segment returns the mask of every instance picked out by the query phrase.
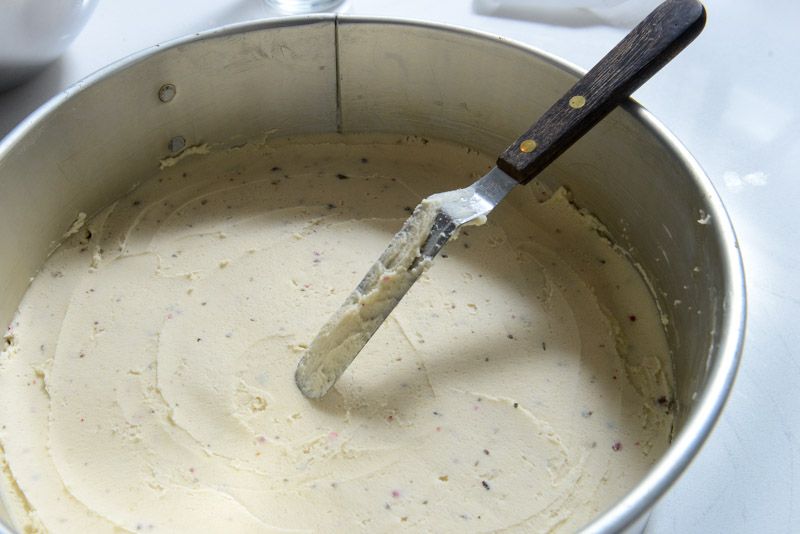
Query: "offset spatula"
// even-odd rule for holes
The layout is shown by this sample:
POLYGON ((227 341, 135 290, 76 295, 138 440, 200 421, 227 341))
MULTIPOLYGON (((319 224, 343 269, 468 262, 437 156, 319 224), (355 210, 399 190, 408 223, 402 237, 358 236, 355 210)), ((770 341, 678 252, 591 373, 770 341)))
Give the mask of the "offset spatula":
POLYGON ((539 120, 500 155, 494 168, 468 188, 436 194, 423 200, 344 304, 325 324, 299 362, 295 375, 296 384, 306 397, 316 399, 325 395, 433 259, 461 226, 481 223, 497 204, 517 185, 526 184, 690 43, 701 31, 705 23, 705 9, 697 0, 667 0, 652 12, 545 113, 539 120))

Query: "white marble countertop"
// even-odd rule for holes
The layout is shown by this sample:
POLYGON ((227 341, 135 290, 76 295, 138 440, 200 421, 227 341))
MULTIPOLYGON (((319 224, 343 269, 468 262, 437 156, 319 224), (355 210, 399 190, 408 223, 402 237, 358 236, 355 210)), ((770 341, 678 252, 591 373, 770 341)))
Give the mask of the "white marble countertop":
MULTIPOLYGON (((729 211, 740 240, 747 278, 749 316, 744 357, 732 396, 712 436, 687 471, 655 509, 646 531, 652 533, 800 532, 800 403, 797 399, 800 370, 800 327, 795 326, 800 312, 800 227, 793 217, 800 208, 800 180, 792 169, 800 160, 800 108, 792 95, 793 81, 800 81, 797 56, 800 51, 800 3, 793 0, 771 0, 768 6, 755 0, 706 0, 709 16, 705 31, 692 46, 634 95, 678 136, 706 169, 729 211)), ((260 0, 102 0, 85 29, 63 57, 30 82, 0 96, 0 137, 48 98, 97 69, 138 50, 186 34, 229 23, 271 16, 260 0)), ((538 47, 588 68, 620 39, 626 30, 602 26, 570 27, 477 15, 470 0, 351 0, 344 8, 347 13, 424 19, 483 30, 538 47)))

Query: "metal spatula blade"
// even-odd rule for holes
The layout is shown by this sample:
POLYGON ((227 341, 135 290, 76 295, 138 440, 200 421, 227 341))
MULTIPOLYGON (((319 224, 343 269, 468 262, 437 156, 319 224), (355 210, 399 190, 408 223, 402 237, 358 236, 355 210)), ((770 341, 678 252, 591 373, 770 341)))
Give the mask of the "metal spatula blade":
POLYGON ((480 223, 519 181, 494 166, 487 174, 467 188, 435 194, 425 199, 415 210, 378 259, 338 311, 324 325, 299 362, 295 376, 297 386, 307 398, 320 398, 328 391, 435 257, 461 226, 480 223))
POLYGON ((462 225, 480 223, 514 186, 527 183, 691 42, 701 31, 705 22, 705 10, 697 0, 667 0, 651 13, 563 96, 540 117, 537 122, 499 156, 496 167, 468 188, 435 194, 422 201, 343 305, 322 328, 299 362, 295 375, 296 384, 305 396, 314 399, 324 396, 435 257, 462 225))

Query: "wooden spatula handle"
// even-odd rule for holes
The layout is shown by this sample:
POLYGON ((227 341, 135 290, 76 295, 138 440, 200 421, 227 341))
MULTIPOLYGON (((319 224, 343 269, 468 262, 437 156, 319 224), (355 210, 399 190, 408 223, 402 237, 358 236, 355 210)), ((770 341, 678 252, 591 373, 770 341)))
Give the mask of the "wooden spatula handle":
POLYGON ((703 5, 696 0, 667 0, 656 8, 560 99, 540 117, 534 125, 502 153, 497 161, 497 166, 523 184, 528 182, 611 111, 691 42, 703 30, 706 15, 703 5))

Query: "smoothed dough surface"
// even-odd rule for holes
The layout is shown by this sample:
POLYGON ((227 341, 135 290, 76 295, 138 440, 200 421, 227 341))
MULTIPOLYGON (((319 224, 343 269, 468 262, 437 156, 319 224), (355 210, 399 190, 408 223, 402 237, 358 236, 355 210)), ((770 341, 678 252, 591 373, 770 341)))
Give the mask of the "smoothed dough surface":
POLYGON ((533 187, 517 188, 482 227, 465 229, 433 263, 328 395, 317 403, 303 398, 292 378, 300 354, 369 268, 419 200, 432 193, 466 186, 491 166, 492 159, 459 146, 416 138, 332 136, 247 144, 237 148, 214 147, 157 171, 134 191, 77 227, 37 274, 5 336, 0 365, 0 489, 17 528, 55 532, 385 532, 401 528, 434 532, 575 530, 606 509, 636 484, 667 447, 671 426, 671 377, 666 342, 654 302, 638 272, 604 237, 598 222, 572 205, 562 190, 546 201, 533 187))

